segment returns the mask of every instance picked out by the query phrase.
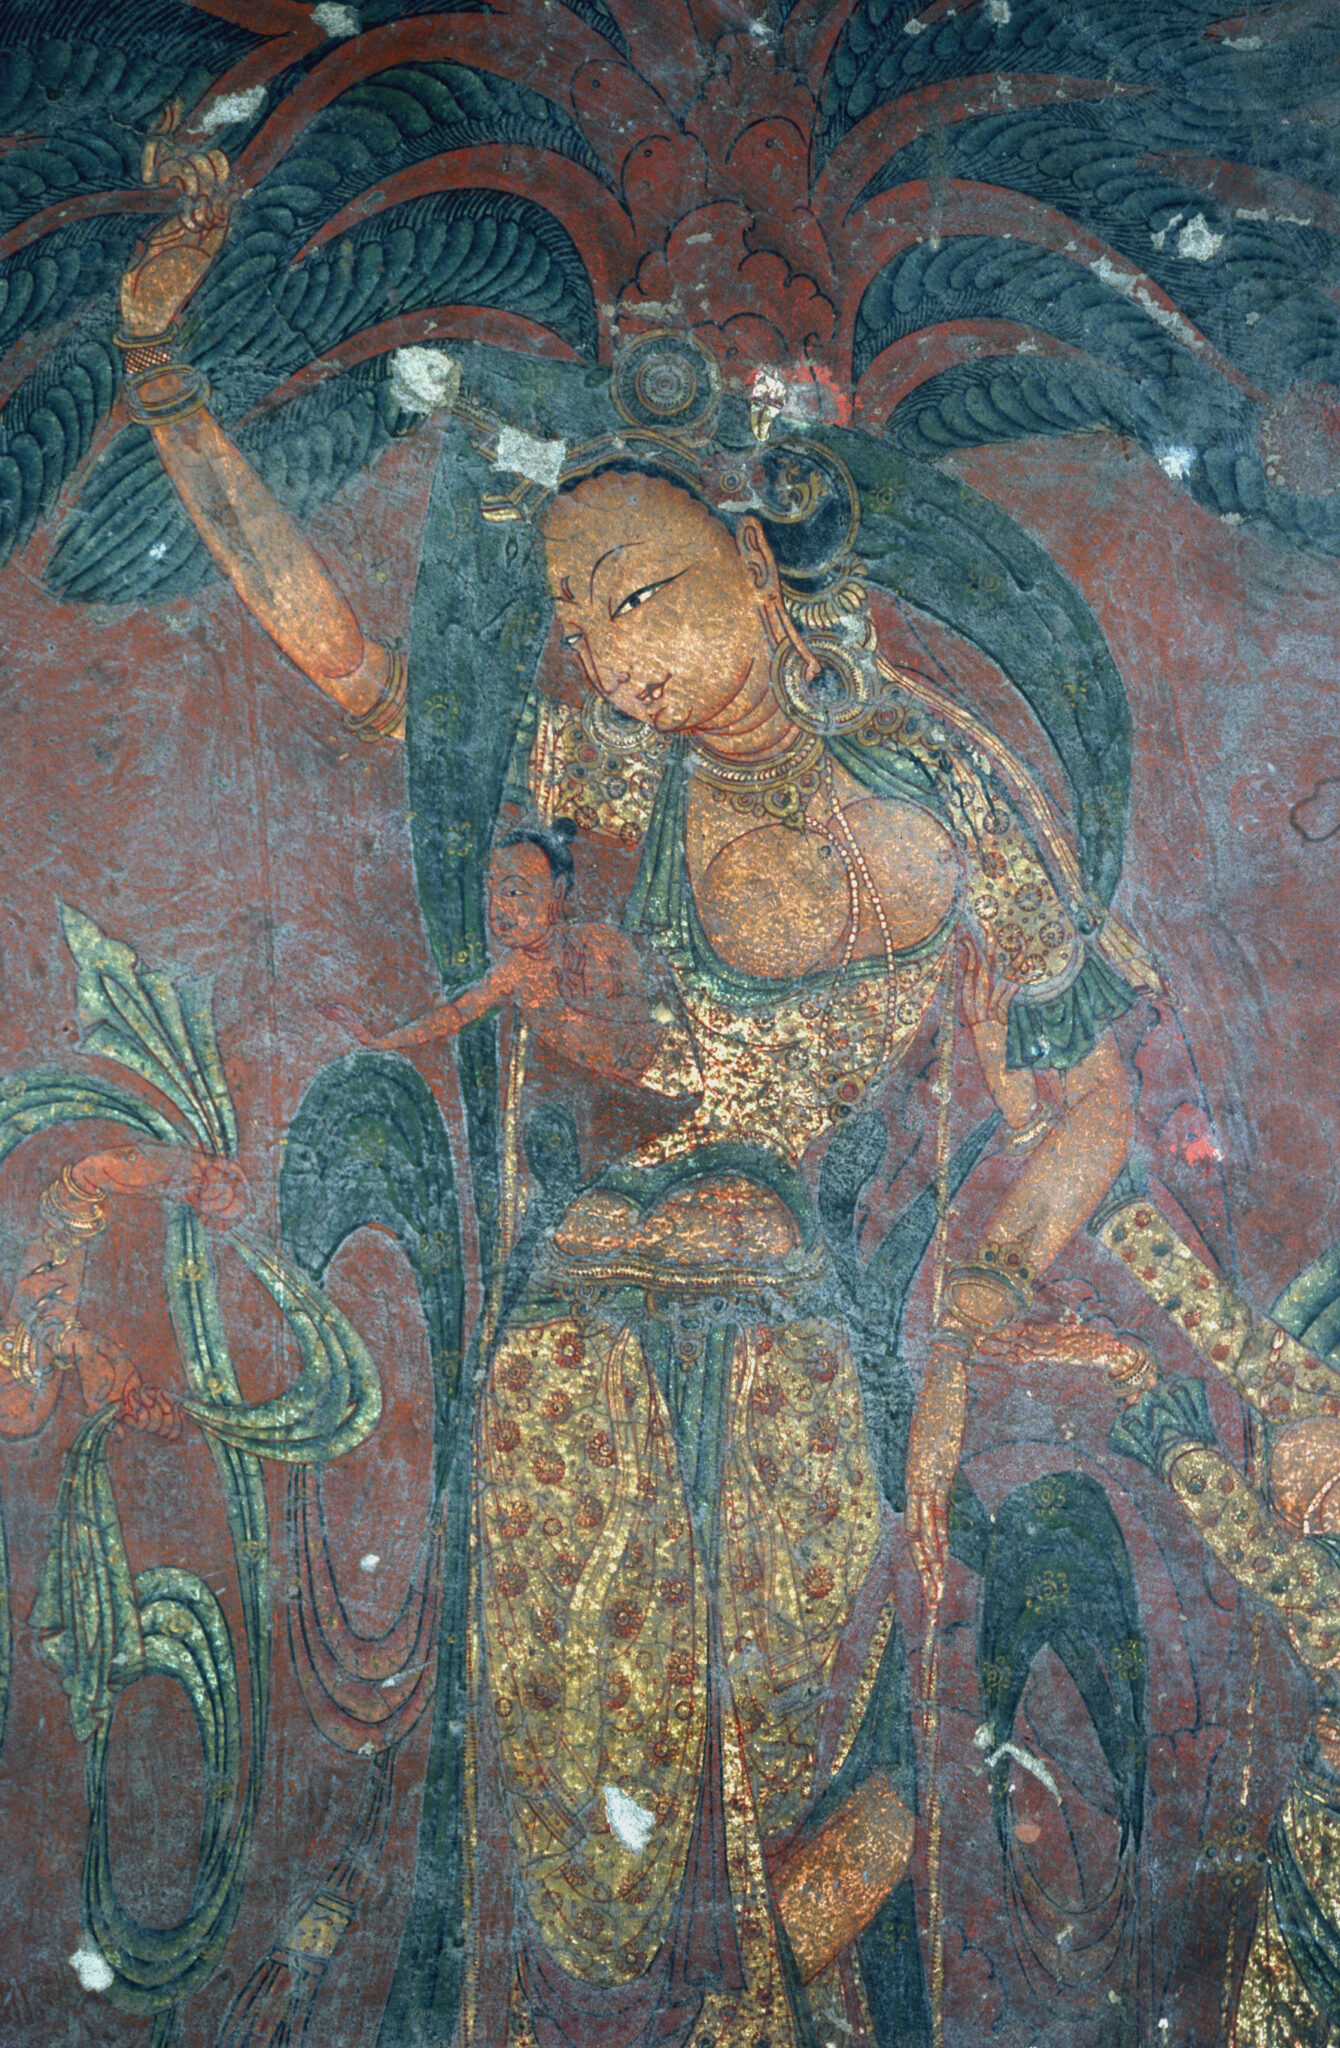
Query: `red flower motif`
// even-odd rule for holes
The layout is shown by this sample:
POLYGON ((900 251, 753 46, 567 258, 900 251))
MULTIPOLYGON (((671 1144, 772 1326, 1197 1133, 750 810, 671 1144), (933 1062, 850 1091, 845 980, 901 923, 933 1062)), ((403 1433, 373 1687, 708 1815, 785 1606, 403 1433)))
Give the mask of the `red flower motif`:
POLYGON ((529 1575, 526 1569, 518 1564, 510 1563, 499 1567, 495 1575, 496 1583, 503 1596, 510 1600, 515 1600, 523 1594, 529 1582, 529 1575))
POLYGON ((786 1396, 778 1380, 768 1379, 759 1382, 752 1391, 751 1404, 758 1414, 772 1415, 781 1411, 786 1405, 786 1396))
POLYGON ((548 1394, 542 1404, 541 1412, 549 1422, 560 1423, 568 1419, 572 1411, 572 1403, 566 1393, 556 1389, 548 1394))
POLYGON ((661 1602, 667 1607, 677 1608, 685 1604, 689 1596, 690 1588, 689 1580, 685 1577, 678 1576, 668 1578, 662 1581, 658 1589, 661 1602))
POLYGON ((503 1504, 496 1510, 499 1538, 505 1542, 524 1540, 534 1518, 534 1509, 525 1499, 503 1504))
POLYGON ((551 1610, 538 1608, 532 1612, 531 1620, 533 1633, 537 1641, 552 1645, 560 1640, 561 1632, 558 1622, 551 1610))
POLYGON ((563 1458, 555 1452, 539 1452, 531 1459, 531 1470, 537 1482, 542 1485, 555 1485, 561 1482, 565 1475, 566 1467, 563 1458))
POLYGON ((812 1519, 821 1524, 825 1525, 835 1519, 840 1509, 840 1496, 831 1486, 822 1485, 811 1494, 809 1501, 809 1510, 812 1519))
POLYGON ((780 1481, 780 1469, 775 1459, 765 1454, 755 1457, 754 1464, 759 1479, 764 1488, 771 1493, 780 1481))
POLYGON ((626 1674, 619 1672, 608 1674, 604 1686, 604 1704, 609 1711, 620 1711, 627 1703, 631 1695, 631 1683, 626 1674))
POLYGON ((521 1431, 516 1422, 509 1417, 504 1416, 494 1422, 491 1433, 494 1447, 501 1452, 507 1453, 516 1449, 521 1441, 521 1431))
POLYGON ((554 1348, 554 1363, 563 1370, 580 1370, 586 1362, 586 1349, 584 1341, 577 1333, 573 1332, 560 1337, 556 1342, 554 1348))
POLYGON ((533 1364, 521 1355, 511 1352, 502 1361, 498 1368, 498 1379, 500 1384, 509 1391, 517 1393, 524 1392, 529 1385, 534 1374, 533 1364))
POLYGON ((628 1641, 635 1639, 640 1633, 645 1621, 645 1610, 632 1600, 624 1598, 613 1601, 608 1611, 610 1629, 619 1641, 628 1641))
POLYGON ((614 1467, 617 1461, 616 1449, 612 1438, 607 1431, 599 1431, 589 1439, 586 1447, 588 1460, 598 1468, 608 1469, 614 1467))
POLYGON ((696 1682, 697 1675, 695 1661, 691 1652, 677 1651, 670 1653, 666 1663, 666 1673, 670 1685, 683 1688, 692 1687, 696 1682))
POLYGON ((805 1573, 803 1583, 805 1592, 810 1599, 815 1600, 825 1598, 832 1592, 834 1585, 834 1575, 831 1569, 826 1566, 815 1565, 809 1568, 805 1573))
POLYGON ((586 1530, 596 1530, 602 1526, 605 1515, 605 1509, 599 1498, 593 1494, 587 1494, 581 1499, 574 1519, 577 1527, 586 1530))

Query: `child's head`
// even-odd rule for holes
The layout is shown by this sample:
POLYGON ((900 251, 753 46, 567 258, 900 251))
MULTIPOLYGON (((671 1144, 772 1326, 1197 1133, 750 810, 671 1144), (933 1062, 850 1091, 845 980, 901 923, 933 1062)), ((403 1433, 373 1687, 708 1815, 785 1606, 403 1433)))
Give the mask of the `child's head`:
POLYGON ((499 946, 511 951, 541 942, 555 923, 565 916, 575 871, 569 844, 576 831, 571 819, 557 819, 550 828, 522 826, 506 834, 495 848, 490 862, 488 882, 488 919, 491 936, 499 946))

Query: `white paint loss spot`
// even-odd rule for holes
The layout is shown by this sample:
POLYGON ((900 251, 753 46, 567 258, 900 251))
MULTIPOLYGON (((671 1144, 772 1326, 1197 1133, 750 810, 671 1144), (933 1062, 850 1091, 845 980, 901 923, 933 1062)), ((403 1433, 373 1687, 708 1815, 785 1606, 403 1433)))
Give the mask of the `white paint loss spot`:
POLYGON ((633 1853, 639 1855, 645 1852, 656 1816, 614 1785, 608 1783, 603 1789, 606 1814, 610 1827, 623 1846, 633 1853))
POLYGON ((86 1946, 78 1949, 68 1959, 84 1989, 93 1992, 103 1992, 109 1989, 114 1981, 114 1972, 104 1956, 94 1947, 86 1946))
POLYGON ((1263 38, 1259 35, 1249 35, 1235 38, 1224 38, 1225 47, 1234 49, 1251 51, 1261 49, 1263 45, 1263 38))
POLYGON ((986 14, 993 23, 1003 26, 1011 20, 1012 11, 1010 0, 987 0, 986 14))
POLYGON ((332 0, 322 0, 312 11, 312 18, 331 38, 344 38, 357 35, 360 30, 360 20, 355 10, 345 5, 332 4, 332 0))
POLYGON ((404 411, 415 413, 428 414, 454 403, 460 387, 461 365, 456 358, 443 349, 424 346, 408 346, 395 351, 391 359, 390 383, 392 395, 404 411))
POLYGON ((267 90, 264 85, 258 85, 245 91, 223 95, 210 103, 197 125, 206 133, 252 118, 266 104, 267 90))
POLYGON ((1182 480, 1188 475, 1196 457, 1196 450, 1186 446, 1177 446, 1166 449, 1156 456, 1159 465, 1169 477, 1175 480, 1182 480))
POLYGON ((1161 252, 1165 247, 1168 235, 1179 226, 1185 216, 1180 212, 1173 215, 1160 229, 1150 234, 1151 244, 1155 250, 1161 252))
POLYGON ((159 561, 167 554, 167 543, 161 540, 152 545, 147 552, 149 561, 159 561))
POLYGON ((380 1554, 373 1552, 368 1552, 359 1560, 359 1570, 368 1575, 375 1573, 381 1563, 380 1554))
POLYGON ((541 439, 531 436, 516 428, 506 427, 499 434, 495 467, 527 478, 550 490, 557 489, 566 452, 566 441, 541 439))
POLYGON ((1180 230, 1177 237, 1177 252, 1180 257, 1199 262, 1209 262, 1222 248, 1225 238, 1224 234, 1211 229, 1203 214, 1197 212, 1180 230))
POLYGON ((1198 353, 1204 353, 1204 341, 1195 328, 1173 307, 1162 302, 1138 273, 1127 269, 1105 253, 1090 261, 1088 266, 1094 275, 1138 304, 1155 322, 1198 353))
POLYGON ((914 16, 904 24, 904 32, 910 36, 916 36, 925 32, 927 24, 914 16))

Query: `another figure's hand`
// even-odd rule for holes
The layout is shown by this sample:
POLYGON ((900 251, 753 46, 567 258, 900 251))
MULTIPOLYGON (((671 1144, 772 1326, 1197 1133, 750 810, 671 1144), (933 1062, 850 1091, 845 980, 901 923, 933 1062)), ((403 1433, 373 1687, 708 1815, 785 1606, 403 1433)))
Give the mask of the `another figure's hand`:
POLYGON ((179 1440, 182 1431, 181 1412, 171 1398, 159 1389, 137 1382, 127 1387, 119 1402, 118 1421, 120 1425, 170 1441, 179 1440))
POLYGON ((955 1332, 937 1331, 928 1339, 926 1368, 913 1419, 908 1455, 905 1525, 928 1606, 937 1607, 943 1595, 948 1563, 948 1506, 950 1489, 959 1464, 966 1408, 966 1382, 971 1340, 955 1332))
POLYGON ((241 1168, 231 1159, 196 1153, 193 1157, 191 1176, 183 1190, 183 1198, 207 1222, 219 1228, 227 1228, 242 1218, 249 1203, 249 1187, 241 1168))
POLYGON ((245 1177, 235 1162, 195 1150, 188 1153, 177 1147, 126 1145, 86 1156, 70 1170, 69 1178, 77 1194, 91 1201, 158 1194, 177 1194, 209 1222, 228 1226, 244 1213, 250 1196, 245 1177))
POLYGON ((172 102, 160 116, 143 153, 142 168, 143 181, 181 194, 180 210, 155 228, 123 277, 120 288, 121 330, 128 336, 152 336, 164 333, 206 275, 226 237, 230 213, 229 162, 221 150, 192 148, 180 138, 173 139, 181 116, 180 102, 172 102))
POLYGON ((369 1029, 352 1006, 336 1001, 319 1001, 314 1006, 318 1014, 327 1020, 334 1023, 360 1044, 370 1049, 382 1050, 382 1039, 369 1029))

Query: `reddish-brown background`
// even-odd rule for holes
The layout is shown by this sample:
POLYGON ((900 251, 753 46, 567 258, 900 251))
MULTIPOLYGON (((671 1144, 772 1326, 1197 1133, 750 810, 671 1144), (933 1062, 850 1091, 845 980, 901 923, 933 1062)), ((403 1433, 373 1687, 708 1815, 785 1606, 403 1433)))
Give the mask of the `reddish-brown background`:
MULTIPOLYGON (((260 1230, 273 1229, 279 1140, 307 1082, 345 1043, 313 1005, 340 996, 386 1022, 422 1008, 434 987, 413 887, 401 755, 348 742, 335 715, 267 643, 223 584, 152 614, 54 604, 42 585, 43 536, 0 577, 4 621, 0 1072, 74 1053, 73 977, 56 922, 59 898, 76 904, 172 975, 211 973, 260 1230)), ((1214 520, 1127 443, 1096 435, 957 458, 956 473, 1012 511, 1076 582, 1099 616, 1130 692, 1134 726, 1133 805, 1121 904, 1170 979, 1220 1135, 1245 1286, 1262 1303, 1335 1239, 1340 1037, 1333 1026, 1340 834, 1308 840, 1289 815, 1317 834, 1340 817, 1334 678, 1340 647, 1340 571, 1214 520)), ((57 1682, 23 1627, 75 1413, 68 1401, 41 1439, 0 1450, 19 1635, 10 1723, 0 1773, 0 1831, 8 1863, 0 1928, 0 2042, 130 2044, 146 2033, 75 1984, 83 1776, 57 1682)), ((329 1479, 338 1561, 356 1625, 384 1626, 398 1607, 427 1491, 426 1353, 407 1272, 386 1242, 367 1241, 340 1258, 335 1285, 374 1347, 389 1392, 386 1421, 329 1479)), ((363 1767, 326 1748, 311 1727, 292 1678, 280 1622, 267 1780, 247 1897, 226 1968, 190 2010, 186 2041, 212 2039, 209 2022, 327 1866, 355 1810, 363 1767)), ((196 1738, 169 1685, 142 1684, 119 1715, 113 1793, 118 1875, 129 1903, 160 1924, 184 1907, 198 1811, 196 1738)), ((439 430, 429 422, 315 524, 315 535, 372 634, 404 635, 439 430)), ((370 2048, 405 1908, 427 1731, 421 1727, 400 1762, 392 1837, 367 1912, 332 1967, 317 2038, 370 2048)), ((226 1555, 214 1476, 198 1437, 175 1447, 131 1440, 116 1451, 115 1477, 134 1568, 226 1555)), ((162 1224, 146 1215, 109 1233, 90 1272, 89 1316, 121 1335, 150 1379, 177 1385, 157 1270, 162 1224)), ((6 1168, 0 1199, 0 1267, 9 1275, 33 1226, 35 1190, 78 1141, 68 1132, 31 1146, 6 1168)), ((277 1322, 230 1270, 225 1294, 244 1386, 257 1394, 286 1372, 277 1322)), ((1007 713, 1009 693, 963 657, 960 671, 1007 713)), ((283 1544, 276 1544, 276 1612, 283 1613, 283 1544)))

